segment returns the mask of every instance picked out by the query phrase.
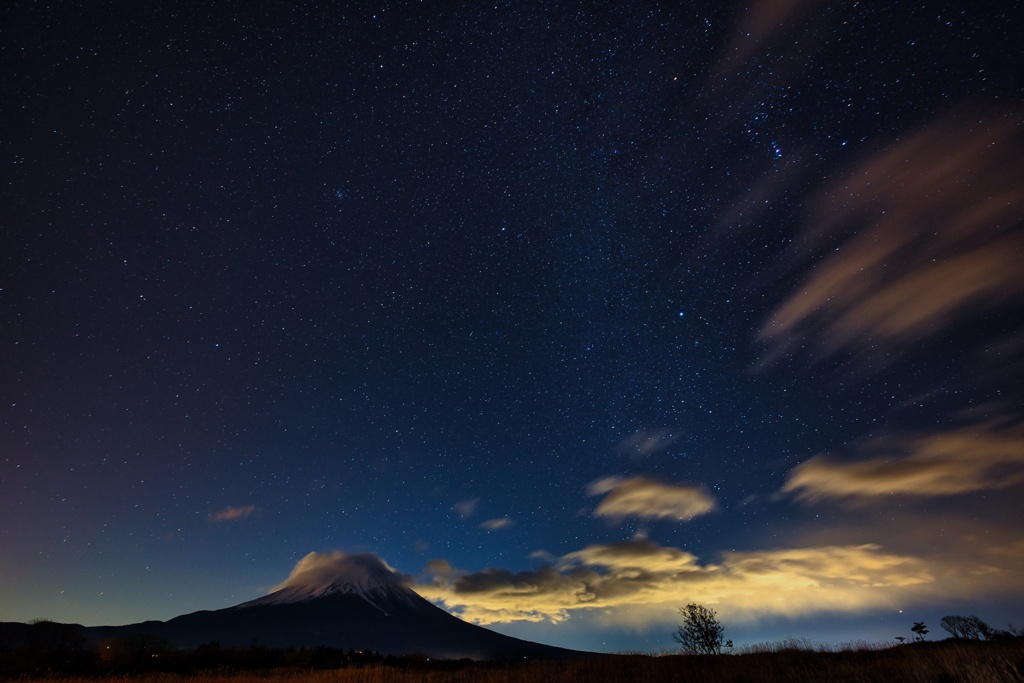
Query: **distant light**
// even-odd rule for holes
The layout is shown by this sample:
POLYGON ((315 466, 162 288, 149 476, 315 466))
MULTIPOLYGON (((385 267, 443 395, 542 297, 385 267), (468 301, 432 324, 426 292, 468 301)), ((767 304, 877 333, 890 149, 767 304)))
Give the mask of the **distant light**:
POLYGON ((684 317, 685 313, 682 311, 681 310, 678 314, 679 317, 684 317))

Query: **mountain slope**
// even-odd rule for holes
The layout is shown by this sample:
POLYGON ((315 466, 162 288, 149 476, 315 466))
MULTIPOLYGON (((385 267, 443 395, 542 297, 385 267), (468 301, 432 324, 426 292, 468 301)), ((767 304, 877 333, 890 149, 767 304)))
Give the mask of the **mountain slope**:
POLYGON ((508 659, 573 657, 583 653, 516 639, 470 624, 438 608, 401 583, 401 577, 373 555, 339 556, 338 572, 328 575, 297 571, 270 595, 230 608, 186 614, 164 622, 147 622, 127 626, 86 628, 86 635, 94 640, 144 634, 166 639, 173 646, 190 649, 214 640, 226 647, 248 647, 254 645, 277 648, 326 646, 347 649, 371 650, 384 654, 404 655, 417 653, 436 658, 508 659))

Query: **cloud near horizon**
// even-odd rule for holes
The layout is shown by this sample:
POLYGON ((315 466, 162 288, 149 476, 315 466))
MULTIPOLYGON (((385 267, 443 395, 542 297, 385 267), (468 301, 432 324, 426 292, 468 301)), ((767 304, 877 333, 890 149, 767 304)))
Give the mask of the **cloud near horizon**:
POLYGON ((817 455, 797 466, 791 473, 782 491, 796 494, 799 499, 814 502, 828 498, 868 498, 887 495, 946 496, 1015 486, 1024 483, 1024 426, 1020 423, 1002 428, 992 422, 938 433, 912 436, 889 434, 865 443, 860 450, 875 456, 855 461, 841 461, 827 455, 817 455))
POLYGON ((249 505, 237 507, 229 506, 219 511, 208 514, 208 519, 215 522, 228 521, 232 521, 246 518, 254 514, 256 510, 256 505, 249 505))
POLYGON ((594 516, 618 518, 631 517, 685 521, 710 512, 715 508, 715 500, 700 487, 667 485, 643 476, 638 476, 630 478, 606 477, 593 482, 586 488, 591 496, 606 494, 594 512, 594 516))
POLYGON ((616 610, 621 621, 642 623, 675 619, 675 607, 692 601, 714 606, 724 617, 747 622, 766 615, 794 616, 831 610, 859 612, 889 604, 895 594, 925 587, 934 578, 920 559, 883 552, 877 545, 842 546, 725 554, 721 564, 701 565, 695 556, 676 548, 662 547, 648 540, 589 546, 563 557, 556 566, 542 565, 538 570, 515 573, 497 568, 457 576, 449 566, 429 584, 412 586, 424 596, 439 602, 469 621, 482 624, 518 621, 565 621, 575 610, 616 610))
POLYGON ((1024 585, 1018 571, 1024 558, 1024 542, 989 548, 985 559, 1002 564, 966 564, 893 552, 871 543, 723 553, 719 564, 701 563, 696 556, 677 548, 661 546, 647 539, 592 545, 530 571, 516 572, 495 568, 463 574, 441 559, 428 566, 430 581, 411 586, 423 596, 442 605, 468 621, 480 624, 515 622, 562 622, 581 610, 601 610, 606 622, 643 628, 654 624, 673 623, 679 605, 694 601, 714 607, 723 619, 750 623, 764 617, 797 617, 827 612, 858 613, 900 605, 922 604, 941 598, 1019 591, 1024 585))

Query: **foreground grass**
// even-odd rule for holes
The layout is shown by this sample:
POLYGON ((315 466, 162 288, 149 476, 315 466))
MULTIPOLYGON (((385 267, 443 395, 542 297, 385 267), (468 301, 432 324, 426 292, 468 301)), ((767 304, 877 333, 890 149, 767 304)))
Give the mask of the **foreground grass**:
POLYGON ((93 678, 23 678, 18 681, 41 683, 91 683, 114 681, 121 683, 266 683, 272 681, 291 683, 612 683, 627 681, 643 683, 680 682, 708 683, 845 681, 968 682, 1012 681, 1024 683, 1024 639, 1002 642, 977 642, 955 641, 916 644, 881 650, 826 652, 797 649, 718 656, 676 656, 612 655, 558 662, 536 661, 510 664, 468 663, 433 665, 429 663, 400 667, 376 664, 331 670, 276 669, 233 673, 209 672, 188 675, 159 673, 93 678))

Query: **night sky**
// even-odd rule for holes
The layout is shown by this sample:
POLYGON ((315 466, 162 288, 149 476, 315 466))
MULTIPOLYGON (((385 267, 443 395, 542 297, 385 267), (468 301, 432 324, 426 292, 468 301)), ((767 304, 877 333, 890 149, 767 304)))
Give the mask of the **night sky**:
POLYGON ((942 614, 976 614, 998 627, 1024 622, 1024 86, 1020 2, 544 2, 253 3, 13 2, 0 7, 0 622, 47 618, 91 625, 134 622, 233 605, 265 594, 310 553, 377 553, 420 593, 464 618, 519 637, 588 650, 670 649, 677 608, 691 601, 714 607, 736 643, 796 636, 822 640, 890 640, 924 619, 937 637, 942 614))

